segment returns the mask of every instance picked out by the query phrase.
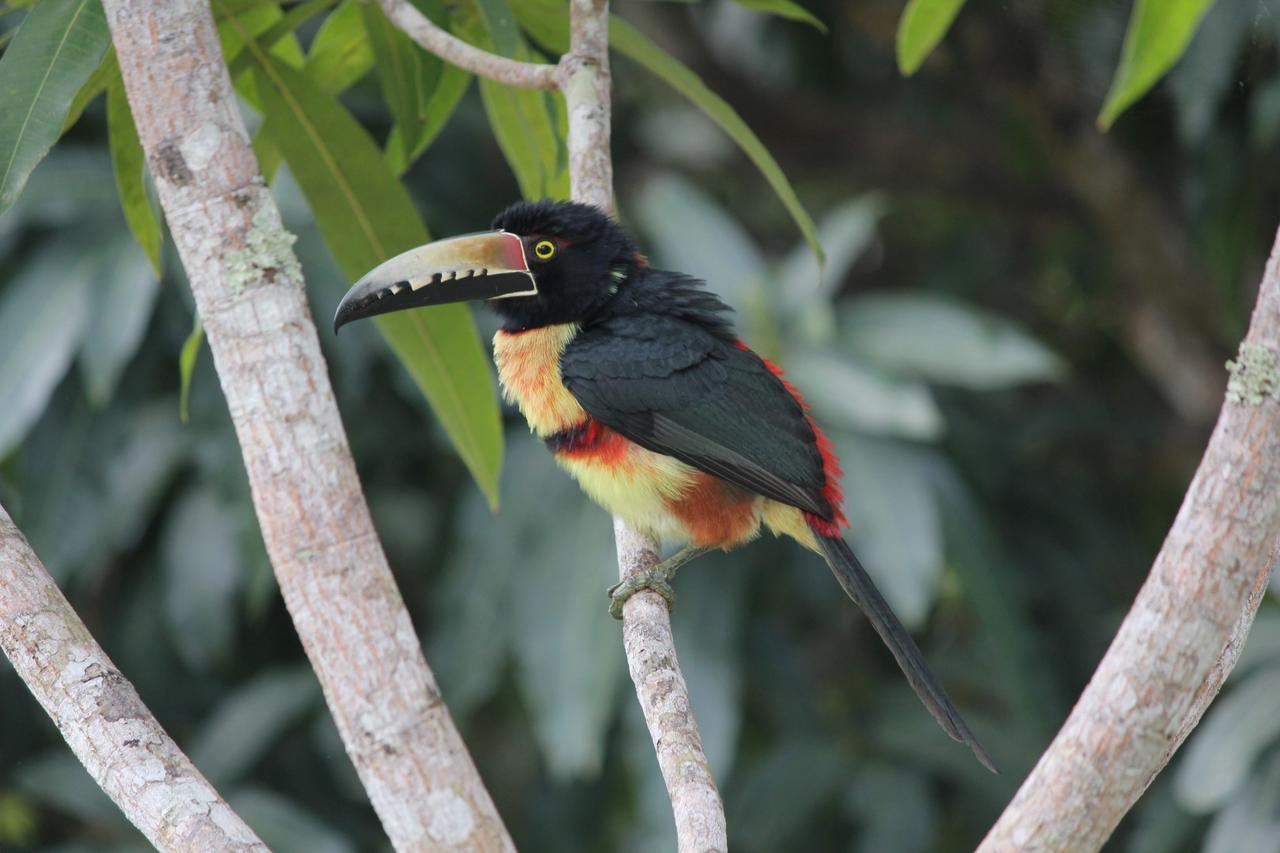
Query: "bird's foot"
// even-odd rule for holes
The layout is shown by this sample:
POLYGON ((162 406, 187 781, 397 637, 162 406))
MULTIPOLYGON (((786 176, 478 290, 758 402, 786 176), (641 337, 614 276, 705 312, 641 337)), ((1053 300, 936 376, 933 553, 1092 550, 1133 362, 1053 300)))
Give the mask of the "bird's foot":
POLYGON ((657 564, 650 569, 630 576, 609 588, 608 593, 611 599, 610 614, 616 619, 622 619, 622 607, 630 597, 642 590, 651 590, 661 596, 667 603, 669 609, 675 605, 676 595, 670 583, 676 573, 683 565, 711 549, 691 545, 684 548, 666 560, 657 564))

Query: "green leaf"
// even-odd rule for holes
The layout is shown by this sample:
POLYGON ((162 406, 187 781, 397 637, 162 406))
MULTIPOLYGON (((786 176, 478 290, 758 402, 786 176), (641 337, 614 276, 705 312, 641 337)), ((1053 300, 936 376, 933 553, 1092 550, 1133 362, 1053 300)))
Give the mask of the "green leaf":
POLYGON ((229 804, 275 853, 355 853, 357 847, 339 831, 289 798, 274 792, 255 787, 245 787, 234 791, 226 797, 229 804))
MULTIPOLYGON (((416 150, 425 126, 425 107, 441 73, 441 61, 423 50, 393 24, 376 4, 364 6, 364 22, 376 60, 376 70, 380 89, 394 119, 402 160, 407 160, 403 152, 416 150)), ((405 170, 401 168, 394 171, 398 174, 405 170)))
POLYGON ((31 172, 58 138, 75 96, 100 63, 111 40, 99 0, 45 0, 30 11, 11 44, 0 58, 0 215, 17 200, 31 172))
POLYGON ((76 243, 60 240, 44 249, 12 278, 0 296, 0 421, 0 457, 4 457, 21 440, 43 411, 54 390, 66 372, 78 347, 89 314, 89 288, 93 273, 92 261, 76 243))
MULTIPOLYGON (((790 214, 821 264, 825 259, 814 222, 803 206, 782 170, 764 145, 729 104, 709 89, 697 75, 624 20, 611 14, 609 35, 611 47, 641 65, 684 95, 730 136, 762 173, 790 214)), ((536 40, 554 54, 566 52, 569 43, 567 5, 550 0, 514 0, 512 6, 522 27, 536 40)))
POLYGON ((557 156, 560 145, 551 117, 547 94, 537 91, 516 89, 481 78, 479 82, 484 107, 497 142, 516 177, 523 196, 530 199, 549 198, 565 199, 569 197, 568 171, 564 167, 565 161, 557 156))
POLYGON ((157 278, 163 275, 162 256, 163 234, 159 209, 153 202, 146 189, 147 167, 122 82, 118 80, 108 89, 107 103, 108 139, 120 202, 127 222, 136 240, 148 257, 157 278))
POLYGON ((897 32, 896 45, 897 62, 901 73, 908 77, 916 71, 945 35, 966 0, 909 0, 900 20, 897 32))
POLYGON ((790 353, 786 361, 790 377, 801 386, 806 399, 811 403, 820 423, 873 435, 893 436, 924 441, 936 441, 945 433, 945 422, 929 388, 921 383, 892 378, 859 363, 848 356, 825 350, 811 349, 790 353))
POLYGON ((853 352, 889 372, 977 390, 1000 389, 1028 382, 1061 380, 1067 368, 1058 356, 1009 320, 961 303, 926 295, 897 296, 875 295, 844 301, 840 307, 840 330, 843 343, 853 352))
POLYGON ((121 78, 114 47, 110 47, 105 53, 101 62, 76 94, 64 120, 61 133, 65 134, 70 128, 76 124, 89 104, 100 95, 116 80, 121 78))
MULTIPOLYGON (((302 67, 303 61, 300 46, 293 34, 301 25, 333 4, 336 0, 311 0, 293 7, 286 13, 281 13, 273 5, 262 8, 271 23, 270 27, 255 35, 259 47, 270 51, 295 67, 302 67)), ((234 78, 242 74, 251 64, 252 58, 241 51, 229 65, 229 73, 234 78)))
POLYGON ((1150 89, 1178 60, 1186 49, 1201 20, 1214 0, 1135 0, 1118 67, 1098 120, 1098 126, 1104 130, 1109 128, 1120 114, 1150 89))
POLYGON ((904 442, 833 432, 831 436, 848 476, 843 477, 849 517, 857 520, 853 527, 851 541, 887 601, 906 627, 915 629, 924 623, 934 600, 943 566, 942 519, 931 480, 931 453, 904 442))
POLYGON ((461 101, 472 78, 471 74, 451 64, 441 63, 440 75, 425 107, 425 122, 420 132, 418 141, 413 150, 405 151, 405 141, 398 125, 392 128, 386 144, 386 156, 388 163, 397 175, 402 175, 438 135, 461 101))
MULTIPOLYGON (((556 97, 546 92, 507 86, 482 78, 479 82, 484 107, 496 140, 516 178, 523 196, 530 199, 547 198, 568 199, 570 194, 566 144, 567 132, 566 119, 556 97)), ((455 25, 456 32, 466 40, 503 55, 526 61, 536 58, 525 43, 506 3, 501 0, 477 0, 483 30, 475 21, 463 21, 455 25)))
POLYGON ((191 759, 212 784, 219 786, 240 780, 281 738, 285 730, 316 705, 320 697, 319 685, 311 669, 302 665, 271 670, 256 676, 220 701, 187 747, 191 759))
POLYGON ((200 487, 184 494, 174 509, 165 528, 162 543, 164 582, 163 604, 168 632, 178 656, 193 670, 203 671, 228 652, 235 635, 235 597, 244 576, 243 555, 238 545, 242 528, 235 507, 215 496, 210 488, 200 487))
POLYGON ((553 778, 595 778, 603 765, 605 741, 626 667, 618 640, 616 622, 608 615, 607 600, 600 591, 617 578, 609 571, 615 564, 612 530, 605 513, 581 497, 573 481, 558 471, 549 454, 534 442, 525 439, 513 451, 513 462, 508 468, 512 499, 508 505, 527 510, 516 518, 503 518, 504 534, 520 542, 521 564, 518 582, 509 584, 505 607, 518 686, 532 717, 534 734, 553 778), (545 535, 554 528, 558 535, 545 535))
POLYGON ((1255 673, 1213 705, 1189 742, 1175 776, 1175 792, 1181 806, 1194 814, 1203 814, 1225 805, 1241 787, 1262 752, 1280 736, 1280 714, 1275 713, 1280 704, 1280 668, 1273 667, 1255 673))
MULTIPOLYGON (((388 169, 382 155, 369 135, 336 100, 326 96, 305 76, 255 48, 256 63, 254 74, 266 114, 265 130, 284 155, 309 204, 327 244, 345 274, 353 280, 382 261, 428 240, 428 233, 403 186, 388 169)), ((432 406, 451 441, 492 505, 497 503, 502 444, 498 406, 489 364, 467 307, 452 304, 423 311, 400 312, 377 318, 377 324, 432 406)))
POLYGON ((110 400, 126 366, 140 346, 158 294, 159 282, 146 260, 129 241, 122 238, 92 253, 94 274, 88 296, 90 310, 78 360, 80 372, 84 378, 86 395, 93 405, 100 408, 110 400))
POLYGON ((732 830, 730 848, 751 853, 797 848, 789 842, 847 779, 850 770, 839 749, 833 749, 832 744, 811 735, 802 740, 794 737, 780 742, 760 760, 736 776, 742 781, 728 792, 728 812, 740 816, 732 830))
POLYGON ((179 418, 182 423, 186 424, 189 419, 189 396, 194 369, 204 340, 204 331, 199 315, 195 314, 193 318, 193 327, 182 346, 179 359, 180 385, 179 418))
POLYGON ((344 91, 368 73, 374 66, 375 60, 370 41, 363 22, 362 4, 353 0, 346 0, 327 17, 317 32, 308 52, 304 72, 324 94, 334 95, 344 91))
POLYGON ((826 25, 808 10, 792 0, 733 0, 739 5, 748 9, 808 24, 824 34, 828 31, 826 25))

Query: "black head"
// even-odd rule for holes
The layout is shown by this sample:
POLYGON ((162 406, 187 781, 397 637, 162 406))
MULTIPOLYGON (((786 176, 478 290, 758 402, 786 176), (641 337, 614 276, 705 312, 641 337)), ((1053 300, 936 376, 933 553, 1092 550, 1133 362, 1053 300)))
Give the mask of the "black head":
POLYGON ((515 203, 494 219, 495 231, 452 238, 421 246, 388 260, 362 278, 342 299, 335 317, 335 330, 349 321, 402 309, 484 298, 503 319, 506 330, 518 330, 560 323, 585 321, 608 303, 638 264, 644 263, 627 232, 600 209, 580 203, 540 201, 515 203))
POLYGON ((639 259, 635 245, 625 229, 599 208, 581 203, 543 200, 534 202, 516 202, 494 218, 492 227, 520 237, 524 245, 526 258, 537 283, 536 297, 492 300, 489 305, 503 318, 505 329, 515 330, 568 322, 580 322, 591 316, 611 299, 639 259))

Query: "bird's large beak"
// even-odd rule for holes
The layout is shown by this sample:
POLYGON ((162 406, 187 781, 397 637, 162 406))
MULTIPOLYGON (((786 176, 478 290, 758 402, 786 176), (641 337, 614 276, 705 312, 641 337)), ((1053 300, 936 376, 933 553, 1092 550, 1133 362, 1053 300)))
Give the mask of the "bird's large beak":
POLYGON ((354 320, 410 308, 469 300, 490 299, 537 295, 536 281, 526 261, 523 243, 519 236, 502 231, 470 234, 433 242, 405 252, 381 264, 358 281, 341 300, 334 319, 334 331, 354 320))

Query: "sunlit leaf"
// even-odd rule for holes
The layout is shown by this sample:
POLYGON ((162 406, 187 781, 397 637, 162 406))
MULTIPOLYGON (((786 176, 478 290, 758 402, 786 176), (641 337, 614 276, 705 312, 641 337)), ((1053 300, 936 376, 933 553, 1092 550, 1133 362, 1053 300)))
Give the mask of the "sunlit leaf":
POLYGON ((425 107, 425 120, 417 142, 412 150, 406 151, 404 137, 398 126, 393 127, 386 143, 386 156, 389 164, 396 174, 402 174, 416 158, 420 156, 441 131, 460 103, 472 78, 470 74, 449 63, 442 63, 439 77, 425 107))
POLYGON ((189 399, 191 384, 195 366, 204 340, 204 330, 198 314, 194 316, 192 329, 185 340, 181 349, 179 360, 180 388, 179 416, 182 423, 187 423, 189 415, 189 399))
POLYGON ((44 0, 30 11, 12 42, 0 58, 0 215, 13 205, 32 171, 59 136, 74 97, 99 64, 111 40, 99 0, 44 0))
MULTIPOLYGON (((428 240, 427 232, 405 189, 390 171, 373 140, 339 103, 321 93, 307 77, 258 51, 255 72, 270 131, 303 191, 330 250, 347 276, 354 280, 384 260, 428 240)), ((401 312, 376 318, 379 327, 432 406, 447 434, 491 503, 496 504, 502 444, 497 401, 487 357, 466 306, 452 305, 425 310, 401 312)))
MULTIPOLYGON (((568 198, 569 192, 565 127, 557 114, 552 95, 541 91, 511 87, 481 78, 479 84, 484 107, 496 140, 516 178, 523 196, 527 198, 568 198)), ((535 59, 522 37, 504 0, 478 0, 476 5, 481 14, 474 20, 463 18, 453 25, 462 38, 503 55, 527 61, 535 59)))
MULTIPOLYGON (((271 52, 294 67, 301 67, 303 60, 300 46, 293 34, 303 24, 333 4, 336 0, 310 0, 293 6, 286 12, 280 12, 273 4, 263 7, 264 21, 270 21, 270 26, 255 34, 258 46, 271 52)), ((241 51, 230 64, 229 71, 232 77, 237 77, 249 68, 253 58, 241 51)))
POLYGON ((914 376, 930 381, 981 390, 1003 388, 1027 382, 1059 380, 1066 374, 1066 367, 1058 356, 1009 320, 958 302, 922 294, 865 296, 843 302, 840 307, 840 333, 844 346, 890 373, 914 376))
POLYGON ((310 667, 296 666, 266 671, 256 676, 221 700, 186 747, 189 755, 200 771, 216 786, 238 781, 277 743, 284 731, 307 711, 316 707, 320 697, 319 683, 310 667))
POLYGON ((79 369, 85 380, 86 395, 95 406, 101 407, 110 399, 124 369, 139 347, 152 313, 159 287, 158 279, 145 257, 129 242, 119 240, 94 253, 93 264, 94 273, 88 296, 90 309, 79 357, 79 369))
MULTIPOLYGON (((765 177, 796 223, 815 255, 822 263, 825 259, 817 234, 816 226, 776 161, 764 145, 726 101, 710 90, 696 74, 623 19, 613 14, 610 18, 610 47, 644 67, 689 99, 734 140, 765 177)), ((554 54, 564 53, 568 46, 568 26, 567 5, 548 0, 516 0, 512 5, 522 27, 554 54)))
POLYGON ((304 69, 307 75, 323 93, 332 95, 344 91, 360 79, 374 67, 375 59, 363 21, 362 4, 353 0, 346 0, 324 20, 309 48, 304 69))
POLYGON ((739 5, 745 8, 808 24, 824 34, 828 31, 826 25, 806 8, 791 0, 733 0, 739 5))
POLYGON ((1201 20, 1214 0, 1135 0, 1118 67, 1098 120, 1099 127, 1106 129, 1131 105, 1150 89, 1178 60, 1186 49, 1201 20))
POLYGON ((0 457, 4 456, 19 442, 41 414, 53 391, 64 375, 78 347, 89 313, 89 289, 93 274, 92 261, 78 244, 58 242, 48 246, 14 276, 0 295, 0 419, 0 457))
POLYGON ((147 169, 144 155, 122 85, 118 82, 107 90, 108 141, 120 200, 130 230, 150 261, 157 278, 163 274, 161 252, 163 241, 163 234, 159 210, 147 192, 146 183, 147 169))
POLYGON ((425 105, 434 89, 441 72, 441 61, 433 55, 428 54, 393 24, 375 3, 364 6, 364 20, 376 61, 377 78, 385 101, 395 122, 401 146, 410 151, 415 150, 425 126, 425 105))
POLYGON ((909 76, 916 71, 945 35, 964 4, 965 0, 909 0, 897 27, 896 50, 898 66, 902 74, 909 76))

